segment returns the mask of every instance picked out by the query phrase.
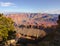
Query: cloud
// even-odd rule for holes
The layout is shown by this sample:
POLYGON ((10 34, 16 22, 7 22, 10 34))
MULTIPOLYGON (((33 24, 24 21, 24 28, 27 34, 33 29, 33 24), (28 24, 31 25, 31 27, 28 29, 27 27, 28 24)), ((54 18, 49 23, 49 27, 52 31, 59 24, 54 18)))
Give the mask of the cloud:
POLYGON ((4 7, 9 6, 14 6, 16 4, 9 2, 0 2, 0 6, 6 6, 4 7))

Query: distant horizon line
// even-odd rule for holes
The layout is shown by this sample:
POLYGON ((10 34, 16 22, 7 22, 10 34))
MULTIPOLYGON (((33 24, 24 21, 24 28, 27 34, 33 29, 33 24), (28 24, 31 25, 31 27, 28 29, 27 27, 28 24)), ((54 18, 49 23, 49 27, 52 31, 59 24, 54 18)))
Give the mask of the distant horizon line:
POLYGON ((0 13, 7 14, 12 14, 23 13, 35 13, 46 14, 60 14, 60 13, 46 13, 42 12, 44 13, 40 12, 0 12, 0 13))
POLYGON ((35 13, 46 14, 60 14, 60 13, 51 13, 39 12, 0 12, 0 13, 7 14, 15 14, 26 13, 35 13))

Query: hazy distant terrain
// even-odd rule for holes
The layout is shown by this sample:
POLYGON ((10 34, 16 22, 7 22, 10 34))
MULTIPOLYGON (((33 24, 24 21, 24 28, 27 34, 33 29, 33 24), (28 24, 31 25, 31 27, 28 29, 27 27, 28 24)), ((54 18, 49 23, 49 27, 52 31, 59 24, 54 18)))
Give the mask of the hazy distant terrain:
POLYGON ((58 18, 57 19, 58 14, 47 14, 43 13, 45 14, 37 13, 19 13, 15 14, 11 13, 13 14, 7 14, 7 17, 13 18, 12 19, 15 23, 19 25, 23 24, 24 25, 28 24, 32 25, 30 24, 35 25, 42 25, 43 24, 45 26, 49 26, 58 24, 56 22, 58 18))

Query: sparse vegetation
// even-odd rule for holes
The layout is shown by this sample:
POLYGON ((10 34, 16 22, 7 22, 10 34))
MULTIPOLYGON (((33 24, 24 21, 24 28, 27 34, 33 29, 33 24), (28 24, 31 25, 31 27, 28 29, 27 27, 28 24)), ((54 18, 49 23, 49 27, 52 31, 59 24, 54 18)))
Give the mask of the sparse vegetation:
MULTIPOLYGON (((27 31, 28 29, 29 31, 32 30, 33 31, 33 30, 37 30, 38 29, 40 30, 41 29, 41 30, 44 30, 44 32, 46 32, 48 34, 42 38, 39 37, 39 40, 35 44, 28 44, 27 42, 26 46, 28 45, 29 46, 31 45, 31 46, 60 46, 60 14, 59 17, 58 17, 59 19, 57 20, 58 25, 56 26, 56 28, 54 28, 54 26, 51 27, 46 27, 45 29, 43 25, 38 27, 37 25, 36 26, 34 25, 32 26, 32 25, 21 25, 19 26, 22 30, 26 31, 26 32, 24 32, 26 34, 27 31)), ((15 34, 16 32, 14 31, 14 22, 11 20, 11 18, 6 18, 3 14, 0 14, 0 44, 4 43, 4 41, 6 41, 6 40, 10 40, 15 38, 15 34)), ((34 32, 36 34, 35 31, 34 32)), ((28 35, 30 35, 30 33, 28 35)), ((27 36, 27 35, 24 35, 27 36)), ((22 31, 20 30, 20 31, 22 31)), ((32 32, 33 33, 33 32, 32 32)), ((44 33, 43 33, 44 34, 44 33)), ((43 35, 42 36, 43 36, 43 35)), ((31 36, 32 37, 32 36, 31 36)), ((20 44, 20 43, 19 44, 20 44)))

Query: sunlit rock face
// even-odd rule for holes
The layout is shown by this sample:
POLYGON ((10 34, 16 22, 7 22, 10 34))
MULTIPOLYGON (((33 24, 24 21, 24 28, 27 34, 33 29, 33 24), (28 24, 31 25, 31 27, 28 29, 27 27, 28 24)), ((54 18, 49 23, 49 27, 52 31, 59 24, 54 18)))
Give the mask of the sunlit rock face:
POLYGON ((42 23, 45 27, 48 26, 56 25, 57 23, 56 24, 57 18, 58 15, 56 14, 47 14, 43 13, 45 14, 37 13, 21 13, 17 14, 9 14, 6 16, 12 18, 13 21, 18 25, 24 24, 25 25, 42 25, 42 23))

